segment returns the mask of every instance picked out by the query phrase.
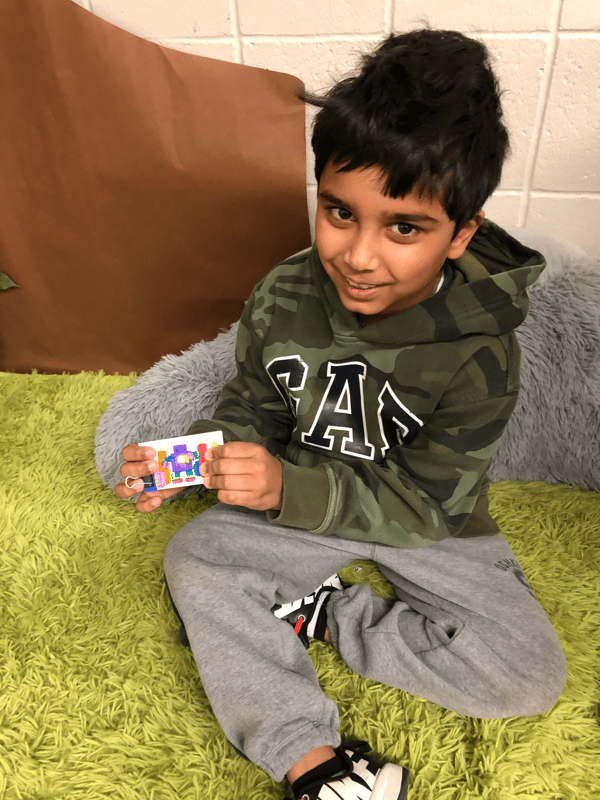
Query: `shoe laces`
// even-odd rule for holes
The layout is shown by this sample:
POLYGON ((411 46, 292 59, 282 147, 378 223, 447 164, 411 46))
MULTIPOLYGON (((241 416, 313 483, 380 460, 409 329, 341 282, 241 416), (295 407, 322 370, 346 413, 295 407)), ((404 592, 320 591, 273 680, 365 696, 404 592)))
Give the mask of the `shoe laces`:
POLYGON ((310 796, 308 792, 316 788, 320 788, 324 785, 332 781, 342 780, 352 774, 354 770, 354 765, 352 760, 345 750, 351 750, 356 753, 363 753, 371 751, 371 747, 367 742, 360 740, 351 740, 333 749, 343 762, 343 769, 338 772, 333 776, 315 781, 302 789, 302 793, 296 800, 310 800, 310 796))

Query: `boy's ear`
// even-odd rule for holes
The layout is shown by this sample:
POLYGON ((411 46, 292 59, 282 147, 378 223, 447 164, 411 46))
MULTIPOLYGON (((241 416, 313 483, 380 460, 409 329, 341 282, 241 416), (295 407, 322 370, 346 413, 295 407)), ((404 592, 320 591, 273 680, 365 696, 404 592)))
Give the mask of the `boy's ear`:
POLYGON ((485 219, 485 212, 481 210, 471 219, 470 219, 464 227, 460 229, 451 242, 448 254, 448 259, 455 259, 459 257, 463 254, 476 231, 485 219))

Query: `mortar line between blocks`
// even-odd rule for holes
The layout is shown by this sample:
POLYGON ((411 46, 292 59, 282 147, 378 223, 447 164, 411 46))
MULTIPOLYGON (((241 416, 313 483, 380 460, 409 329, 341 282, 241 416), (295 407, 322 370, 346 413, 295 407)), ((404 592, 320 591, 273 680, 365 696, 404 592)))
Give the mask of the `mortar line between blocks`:
POLYGON ((349 42, 356 42, 360 43, 364 41, 369 42, 378 43, 382 36, 381 32, 355 33, 309 34, 302 35, 280 34, 264 34, 242 33, 241 36, 242 40, 254 44, 272 43, 295 44, 328 43, 349 42))
POLYGON ((395 5, 394 0, 384 0, 384 29, 385 33, 390 34, 394 32, 395 16, 395 5))
MULTIPOLYGON (((249 32, 241 34, 242 39, 254 43, 276 42, 291 43, 328 43, 341 41, 346 42, 359 41, 378 42, 381 38, 381 31, 371 30, 372 31, 357 32, 341 31, 332 33, 310 34, 268 33, 255 33, 249 32)), ((551 32, 551 28, 546 30, 510 31, 501 32, 485 30, 479 30, 469 31, 468 35, 476 39, 481 38, 488 40, 522 40, 546 38, 551 32)), ((600 36, 597 31, 586 31, 579 35, 584 35, 589 38, 594 38, 600 36)), ((395 17, 393 0, 389 0, 392 21, 395 25, 395 17)), ((571 34, 573 32, 561 32, 561 36, 571 34)), ((384 0, 387 5, 388 0, 384 0)))
POLYGON ((544 68, 530 145, 528 151, 524 175, 523 188, 517 223, 517 227, 525 227, 527 221, 531 200, 531 194, 540 147, 544 121, 551 88, 559 42, 560 24, 564 0, 554 0, 548 48, 545 61, 544 68))
POLYGON ((600 191, 568 190, 531 190, 531 197, 536 198, 550 198, 557 199, 574 198, 584 200, 600 200, 600 191))
POLYGON ((235 63, 243 64, 243 58, 242 39, 240 25, 240 17, 238 4, 238 0, 229 0, 230 16, 230 20, 233 37, 233 46, 235 63))

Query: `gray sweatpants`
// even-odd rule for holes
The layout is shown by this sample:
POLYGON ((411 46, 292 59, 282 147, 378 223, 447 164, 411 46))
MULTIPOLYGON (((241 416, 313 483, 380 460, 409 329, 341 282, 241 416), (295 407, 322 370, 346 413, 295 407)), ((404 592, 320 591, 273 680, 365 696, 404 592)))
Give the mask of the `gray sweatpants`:
POLYGON ((334 647, 354 672, 419 696, 464 715, 493 718, 539 714, 554 705, 566 682, 566 662, 555 632, 533 594, 506 540, 501 536, 471 539, 448 539, 425 548, 409 550, 315 534, 266 522, 265 513, 219 504, 193 519, 172 538, 165 553, 165 573, 172 596, 184 624, 204 688, 224 734, 235 746, 278 781, 304 754, 321 745, 340 745, 337 705, 321 691, 313 664, 290 624, 273 616, 271 606, 299 599, 356 558, 373 560, 394 586, 398 600, 382 600, 364 583, 333 594, 326 613, 334 647))

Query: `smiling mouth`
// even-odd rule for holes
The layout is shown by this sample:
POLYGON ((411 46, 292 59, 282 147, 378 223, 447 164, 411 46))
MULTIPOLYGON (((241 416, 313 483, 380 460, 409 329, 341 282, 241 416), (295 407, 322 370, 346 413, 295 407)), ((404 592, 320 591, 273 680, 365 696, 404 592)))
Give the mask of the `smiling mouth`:
POLYGON ((376 288, 377 286, 378 285, 372 284, 361 284, 351 281, 350 279, 346 278, 347 283, 352 287, 358 289, 366 290, 376 288))

